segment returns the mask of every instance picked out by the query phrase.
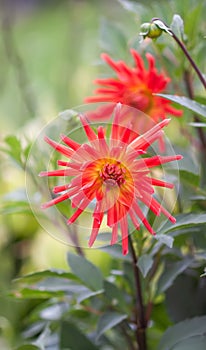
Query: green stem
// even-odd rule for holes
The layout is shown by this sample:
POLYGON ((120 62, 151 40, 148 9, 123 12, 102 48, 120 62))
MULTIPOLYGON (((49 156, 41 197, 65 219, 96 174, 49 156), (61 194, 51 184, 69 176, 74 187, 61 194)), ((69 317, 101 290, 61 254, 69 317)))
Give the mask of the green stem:
MULTIPOLYGON (((169 33, 174 39, 183 52, 184 54, 187 58, 190 63, 196 72, 199 78, 205 89, 206 89, 206 81, 204 78, 204 77, 196 64, 192 58, 187 50, 186 46, 183 43, 176 35, 169 26, 160 19, 158 18, 153 18, 151 22, 151 23, 157 21, 157 20, 161 22, 166 28, 164 29, 159 26, 160 29, 164 30, 164 31, 169 33)), ((157 25, 158 27, 158 24, 157 25)))
POLYGON ((136 348, 134 344, 133 343, 132 339, 128 333, 127 331, 128 325, 126 323, 122 323, 121 328, 123 334, 128 344, 130 350, 136 350, 136 348))
POLYGON ((136 291, 136 304, 135 321, 137 328, 136 333, 136 337, 139 348, 139 350, 147 350, 146 337, 146 330, 147 326, 143 301, 141 285, 140 278, 140 273, 137 264, 138 260, 136 254, 131 237, 129 235, 129 242, 133 265, 135 283, 136 291))
POLYGON ((206 82, 201 72, 187 50, 185 46, 179 39, 171 29, 170 30, 172 36, 182 50, 192 66, 196 72, 205 89, 206 89, 206 82))

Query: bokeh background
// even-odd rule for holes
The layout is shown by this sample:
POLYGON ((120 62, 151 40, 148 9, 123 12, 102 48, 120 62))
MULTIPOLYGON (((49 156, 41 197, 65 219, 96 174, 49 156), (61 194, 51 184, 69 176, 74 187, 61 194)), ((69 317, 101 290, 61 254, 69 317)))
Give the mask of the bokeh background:
MULTIPOLYGON (((0 2, 0 121, 1 125, 0 132, 1 149, 5 149, 4 139, 14 135, 22 141, 26 138, 34 141, 41 128, 54 119, 60 111, 83 104, 83 98, 93 91, 92 81, 99 71, 100 60, 99 55, 102 50, 109 48, 110 43, 105 42, 103 36, 110 36, 107 25, 112 23, 123 31, 130 31, 135 36, 138 25, 130 19, 134 17, 128 13, 126 17, 123 9, 117 1, 79 0, 49 0, 45 1, 35 0, 10 0, 0 2)), ((23 169, 8 156, 0 152, 0 193, 2 197, 0 225, 0 255, 1 259, 0 270, 0 349, 5 350, 15 347, 22 326, 21 321, 32 306, 34 302, 17 302, 5 297, 11 285, 11 280, 26 273, 53 267, 58 268, 66 268, 66 253, 69 247, 53 239, 43 230, 27 207, 24 207, 25 199, 25 175, 23 169)), ((119 48, 125 56, 124 48, 126 44, 125 37, 119 48)), ((98 254, 90 253, 93 260, 98 261, 98 254)), ((19 145, 12 146, 17 149, 19 145)))

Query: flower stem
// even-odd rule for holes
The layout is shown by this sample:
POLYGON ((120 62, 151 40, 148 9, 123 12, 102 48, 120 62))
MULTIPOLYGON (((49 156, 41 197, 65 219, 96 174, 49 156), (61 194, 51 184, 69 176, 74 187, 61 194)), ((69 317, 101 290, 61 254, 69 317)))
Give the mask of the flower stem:
POLYGON ((157 23, 157 26, 161 29, 170 34, 174 39, 185 55, 192 66, 196 72, 199 78, 205 89, 206 89, 206 81, 204 78, 204 77, 196 64, 193 60, 188 51, 187 50, 186 46, 184 44, 176 35, 170 27, 160 19, 158 18, 153 18, 151 22, 152 23, 157 23), (159 22, 158 24, 157 21, 162 22, 162 23, 161 27, 159 22), (163 28, 162 26, 163 24, 163 28))
POLYGON ((205 89, 206 89, 206 81, 203 76, 201 72, 187 50, 185 46, 179 39, 171 29, 170 30, 171 34, 174 39, 178 45, 182 50, 192 66, 196 72, 205 89))
POLYGON ((135 283, 136 291, 136 305, 135 320, 137 328, 136 333, 136 337, 139 348, 139 350, 145 350, 147 349, 146 340, 146 328, 147 326, 145 316, 145 312, 143 302, 142 292, 140 278, 140 273, 137 264, 138 261, 131 237, 129 235, 129 242, 132 258, 134 274, 135 283))

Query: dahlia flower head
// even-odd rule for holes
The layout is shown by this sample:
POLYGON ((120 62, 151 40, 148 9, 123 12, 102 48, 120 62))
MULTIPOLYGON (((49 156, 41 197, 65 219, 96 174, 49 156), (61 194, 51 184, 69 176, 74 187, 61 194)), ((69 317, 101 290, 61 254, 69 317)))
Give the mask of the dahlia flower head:
MULTIPOLYGON (((100 117, 104 120, 108 120, 110 116, 115 104, 119 102, 123 104, 136 108, 139 111, 140 117, 142 112, 151 117, 145 122, 145 131, 152 127, 153 123, 157 123, 171 115, 178 117, 182 116, 182 111, 173 107, 171 101, 156 95, 165 91, 170 80, 171 79, 162 72, 160 74, 155 66, 155 58, 150 53, 146 53, 148 68, 146 68, 143 60, 136 50, 132 49, 130 51, 134 61, 134 66, 130 67, 122 60, 115 62, 107 53, 102 53, 101 57, 111 69, 115 72, 116 76, 94 80, 94 84, 99 86, 94 92, 94 96, 91 96, 84 99, 85 103, 107 102, 107 105, 102 107, 94 113, 88 113, 89 120, 94 121, 100 117)), ((132 128, 138 129, 138 114, 130 121, 132 128)), ((164 151, 164 145, 160 138, 160 148, 164 151)), ((124 120, 126 127, 128 121, 124 120)))
MULTIPOLYGON (((68 226, 73 224, 84 211, 89 210, 92 216, 92 224, 90 237, 88 242, 89 248, 94 244, 104 219, 111 233, 110 244, 116 244, 120 237, 122 244, 122 254, 128 254, 128 244, 129 226, 132 222, 135 231, 140 229, 140 222, 154 236, 155 232, 141 209, 142 204, 148 208, 158 217, 161 213, 174 224, 175 219, 154 196, 156 187, 173 189, 173 184, 153 176, 153 168, 160 166, 165 163, 181 160, 181 155, 164 156, 156 155, 151 156, 147 152, 151 145, 163 135, 163 128, 168 125, 170 119, 165 119, 155 125, 141 136, 129 127, 122 126, 120 122, 123 106, 119 103, 114 106, 112 122, 96 127, 88 122, 87 114, 78 116, 87 139, 82 145, 65 135, 61 135, 61 143, 56 142, 46 136, 45 140, 52 148, 63 156, 57 163, 60 169, 48 171, 42 171, 39 175, 43 177, 59 177, 64 179, 64 183, 53 188, 53 198, 41 207, 48 208, 66 200, 71 201, 71 205, 75 210, 74 214, 67 221, 68 226)), ((135 108, 133 114, 137 113, 135 108)))

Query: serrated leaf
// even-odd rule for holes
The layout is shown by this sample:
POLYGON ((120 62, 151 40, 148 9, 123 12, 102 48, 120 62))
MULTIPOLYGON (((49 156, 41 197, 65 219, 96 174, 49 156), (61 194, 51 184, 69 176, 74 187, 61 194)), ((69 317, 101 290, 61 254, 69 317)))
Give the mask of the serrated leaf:
POLYGON ((64 321, 61 326, 60 339, 60 346, 61 350, 68 350, 66 349, 73 350, 98 350, 98 349, 92 341, 84 334, 80 330, 73 322, 68 321, 64 321))
POLYGON ((119 324, 124 320, 128 317, 127 316, 126 314, 122 314, 115 312, 105 312, 99 319, 99 321, 97 327, 97 338, 98 338, 108 330, 114 327, 119 324))
POLYGON ((92 290, 96 291, 104 289, 103 288, 103 277, 101 272, 96 266, 86 259, 84 257, 70 253, 67 255, 69 265, 72 271, 86 286, 92 290))
POLYGON ((172 22, 170 26, 170 27, 172 30, 180 40, 183 40, 184 38, 184 24, 183 20, 180 15, 176 14, 173 17, 172 22))
POLYGON ((153 259, 149 254, 145 254, 141 256, 140 256, 138 260, 137 265, 139 268, 144 278, 145 277, 146 277, 151 268, 153 264, 153 259))
POLYGON ((167 290, 172 284, 176 277, 184 271, 185 271, 188 266, 192 263, 193 259, 191 258, 187 258, 182 261, 179 261, 171 264, 167 266, 165 270, 160 277, 158 284, 158 293, 161 293, 167 290))
POLYGON ((167 94, 155 94, 169 100, 177 103, 182 106, 187 108, 192 111, 200 115, 205 118, 206 118, 206 106, 195 101, 190 99, 190 98, 183 96, 179 96, 167 94))
MULTIPOLYGON (((206 316, 201 316, 203 317, 198 317, 183 321, 174 325, 174 326, 168 328, 168 329, 164 334, 161 340, 159 345, 158 350, 176 350, 176 346, 178 350, 183 349, 185 349, 180 346, 182 341, 184 346, 184 342, 187 342, 189 346, 190 341, 194 342, 193 341, 194 337, 200 337, 205 336, 206 328, 206 316)), ((196 348, 195 343, 193 343, 194 348, 188 348, 191 349, 196 349, 200 349, 196 348)))

